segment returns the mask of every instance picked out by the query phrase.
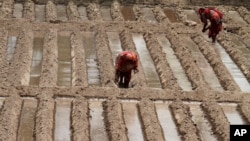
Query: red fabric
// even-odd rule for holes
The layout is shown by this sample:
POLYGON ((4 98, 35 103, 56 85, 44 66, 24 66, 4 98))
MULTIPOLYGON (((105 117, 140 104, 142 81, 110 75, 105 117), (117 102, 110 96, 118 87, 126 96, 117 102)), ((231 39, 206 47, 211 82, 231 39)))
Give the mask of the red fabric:
POLYGON ((138 63, 138 59, 137 54, 133 53, 135 52, 128 51, 124 51, 119 54, 118 55, 116 59, 116 70, 120 71, 121 72, 130 72, 134 69, 137 69, 138 63), (130 61, 132 61, 132 65, 134 65, 130 68, 127 68, 127 63, 130 61))
POLYGON ((223 14, 218 10, 213 7, 209 7, 207 8, 200 8, 198 11, 200 15, 204 12, 205 13, 208 15, 209 15, 210 11, 211 10, 215 11, 220 17, 221 20, 223 18, 223 14))
POLYGON ((200 8, 198 11, 200 15, 203 13, 205 9, 204 8, 200 8))
POLYGON ((138 62, 138 57, 136 53, 129 51, 123 51, 116 57, 116 61, 115 65, 116 69, 115 81, 118 82, 120 88, 121 87, 127 88, 129 87, 129 83, 131 78, 131 71, 133 70, 137 70, 138 62))
POLYGON ((223 14, 217 10, 213 8, 208 8, 204 9, 200 8, 199 11, 200 16, 201 20, 205 25, 207 24, 207 20, 209 20, 211 23, 209 30, 209 37, 215 38, 219 32, 220 31, 222 30, 222 20, 221 22, 223 15, 223 14))
POLYGON ((222 29, 221 19, 218 13, 216 12, 214 12, 211 16, 210 21, 211 23, 209 31, 209 37, 212 36, 210 37, 216 36, 219 32, 219 31, 223 30, 222 29))

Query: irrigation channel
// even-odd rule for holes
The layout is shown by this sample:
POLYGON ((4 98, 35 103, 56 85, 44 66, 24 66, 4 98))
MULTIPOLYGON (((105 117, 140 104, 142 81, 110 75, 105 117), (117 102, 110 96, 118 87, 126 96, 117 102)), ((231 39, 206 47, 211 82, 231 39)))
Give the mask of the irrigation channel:
POLYGON ((243 6, 237 7, 230 5, 217 7, 224 13, 225 28, 219 34, 216 42, 212 43, 207 34, 201 32, 202 25, 196 11, 197 6, 188 5, 184 8, 169 0, 166 5, 136 4, 127 4, 116 1, 112 2, 96 3, 75 1, 54 3, 50 1, 28 1, 16 2, 2 1, 0 8, 0 68, 0 139, 8 141, 16 140, 21 141, 43 140, 54 141, 74 141, 78 140, 97 141, 142 141, 146 140, 155 141, 180 141, 184 140, 201 141, 229 141, 229 124, 250 124, 250 49, 249 40, 250 36, 249 19, 250 11, 243 6), (116 55, 125 50, 130 50, 135 52, 139 55, 138 74, 133 73, 129 89, 119 88, 114 82, 116 55))
MULTIPOLYGON (((74 99, 64 98, 58 98, 54 100, 55 109, 54 118, 55 122, 53 134, 54 136, 54 140, 70 140, 72 133, 71 126, 74 126, 71 121, 73 115, 71 114, 74 112, 71 105, 76 103, 71 101, 74 99)), ((140 113, 140 105, 138 105, 141 101, 129 100, 120 100, 121 104, 120 107, 123 112, 124 125, 127 129, 127 136, 129 140, 143 140, 144 136, 143 132, 142 127, 143 120, 140 113)), ((105 110, 102 105, 107 100, 103 99, 88 99, 88 107, 89 111, 85 111, 90 114, 88 119, 89 123, 90 133, 89 133, 91 140, 109 140, 107 131, 105 125, 104 116, 105 110)), ((34 138, 35 121, 37 121, 38 116, 35 111, 40 110, 36 107, 37 103, 37 100, 33 98, 23 98, 22 101, 22 107, 19 112, 20 118, 20 124, 18 128, 18 140, 33 140, 34 138)), ((175 123, 173 118, 174 118, 169 107, 172 102, 170 101, 155 101, 153 105, 155 106, 155 113, 159 121, 159 125, 161 126, 164 138, 174 140, 181 140, 180 136, 178 132, 178 128, 175 123)), ((199 133, 203 140, 217 140, 212 131, 212 127, 200 106, 201 103, 195 102, 183 102, 190 107, 190 111, 192 115, 192 120, 197 126, 199 133)), ((237 104, 227 103, 219 103, 219 104, 226 116, 230 124, 244 124, 246 123, 236 108, 237 104)), ((5 98, 1 98, 0 101, 1 108, 5 109, 5 98)))

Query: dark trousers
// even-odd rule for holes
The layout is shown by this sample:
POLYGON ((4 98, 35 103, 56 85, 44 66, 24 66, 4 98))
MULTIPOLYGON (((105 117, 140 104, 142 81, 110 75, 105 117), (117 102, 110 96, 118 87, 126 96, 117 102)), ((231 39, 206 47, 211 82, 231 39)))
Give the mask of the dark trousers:
POLYGON ((216 23, 216 21, 212 20, 211 23, 211 25, 209 29, 209 39, 211 36, 214 42, 216 38, 216 37, 222 29, 222 23, 220 22, 221 23, 216 23))
POLYGON ((129 83, 131 78, 131 71, 127 72, 124 72, 116 71, 116 76, 118 79, 118 83, 119 87, 124 88, 128 88, 129 87, 129 83))

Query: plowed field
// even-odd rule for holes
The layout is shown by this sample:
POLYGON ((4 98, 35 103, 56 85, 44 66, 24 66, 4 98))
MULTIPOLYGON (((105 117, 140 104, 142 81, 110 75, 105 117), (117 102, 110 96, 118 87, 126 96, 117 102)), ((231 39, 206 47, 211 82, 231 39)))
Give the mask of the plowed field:
POLYGON ((250 124, 250 17, 249 2, 209 0, 205 2, 198 0, 187 1, 183 0, 147 1, 100 1, 96 2, 80 0, 71 1, 19 0, 0 0, 0 94, 0 141, 133 141, 229 141, 229 124, 250 124), (129 89, 119 88, 114 82, 114 60, 117 54, 123 50, 135 51, 139 56, 139 72, 133 75, 129 89), (219 34, 215 44, 207 37, 208 32, 202 33, 202 24, 196 12, 200 6, 212 6, 218 8, 223 14, 223 29, 219 34))

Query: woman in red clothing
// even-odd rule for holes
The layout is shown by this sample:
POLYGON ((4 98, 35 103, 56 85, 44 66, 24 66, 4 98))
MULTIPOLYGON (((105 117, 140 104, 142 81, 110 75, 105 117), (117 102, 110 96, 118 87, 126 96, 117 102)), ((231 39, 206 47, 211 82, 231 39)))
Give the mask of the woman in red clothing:
POLYGON ((138 57, 136 53, 129 51, 124 51, 120 53, 116 58, 115 68, 116 70, 115 78, 115 82, 118 83, 119 87, 129 88, 129 84, 131 77, 131 72, 133 69, 135 74, 136 73, 138 72, 137 65, 138 67, 138 57))
POLYGON ((198 10, 200 17, 202 23, 203 21, 204 25, 202 31, 203 32, 205 32, 208 28, 209 30, 209 32, 208 37, 213 39, 211 40, 214 42, 215 42, 217 34, 219 34, 219 33, 222 29, 222 13, 217 10, 213 8, 200 8, 199 11, 198 10), (208 23, 207 24, 207 20, 210 20, 210 26, 206 27, 208 23))

